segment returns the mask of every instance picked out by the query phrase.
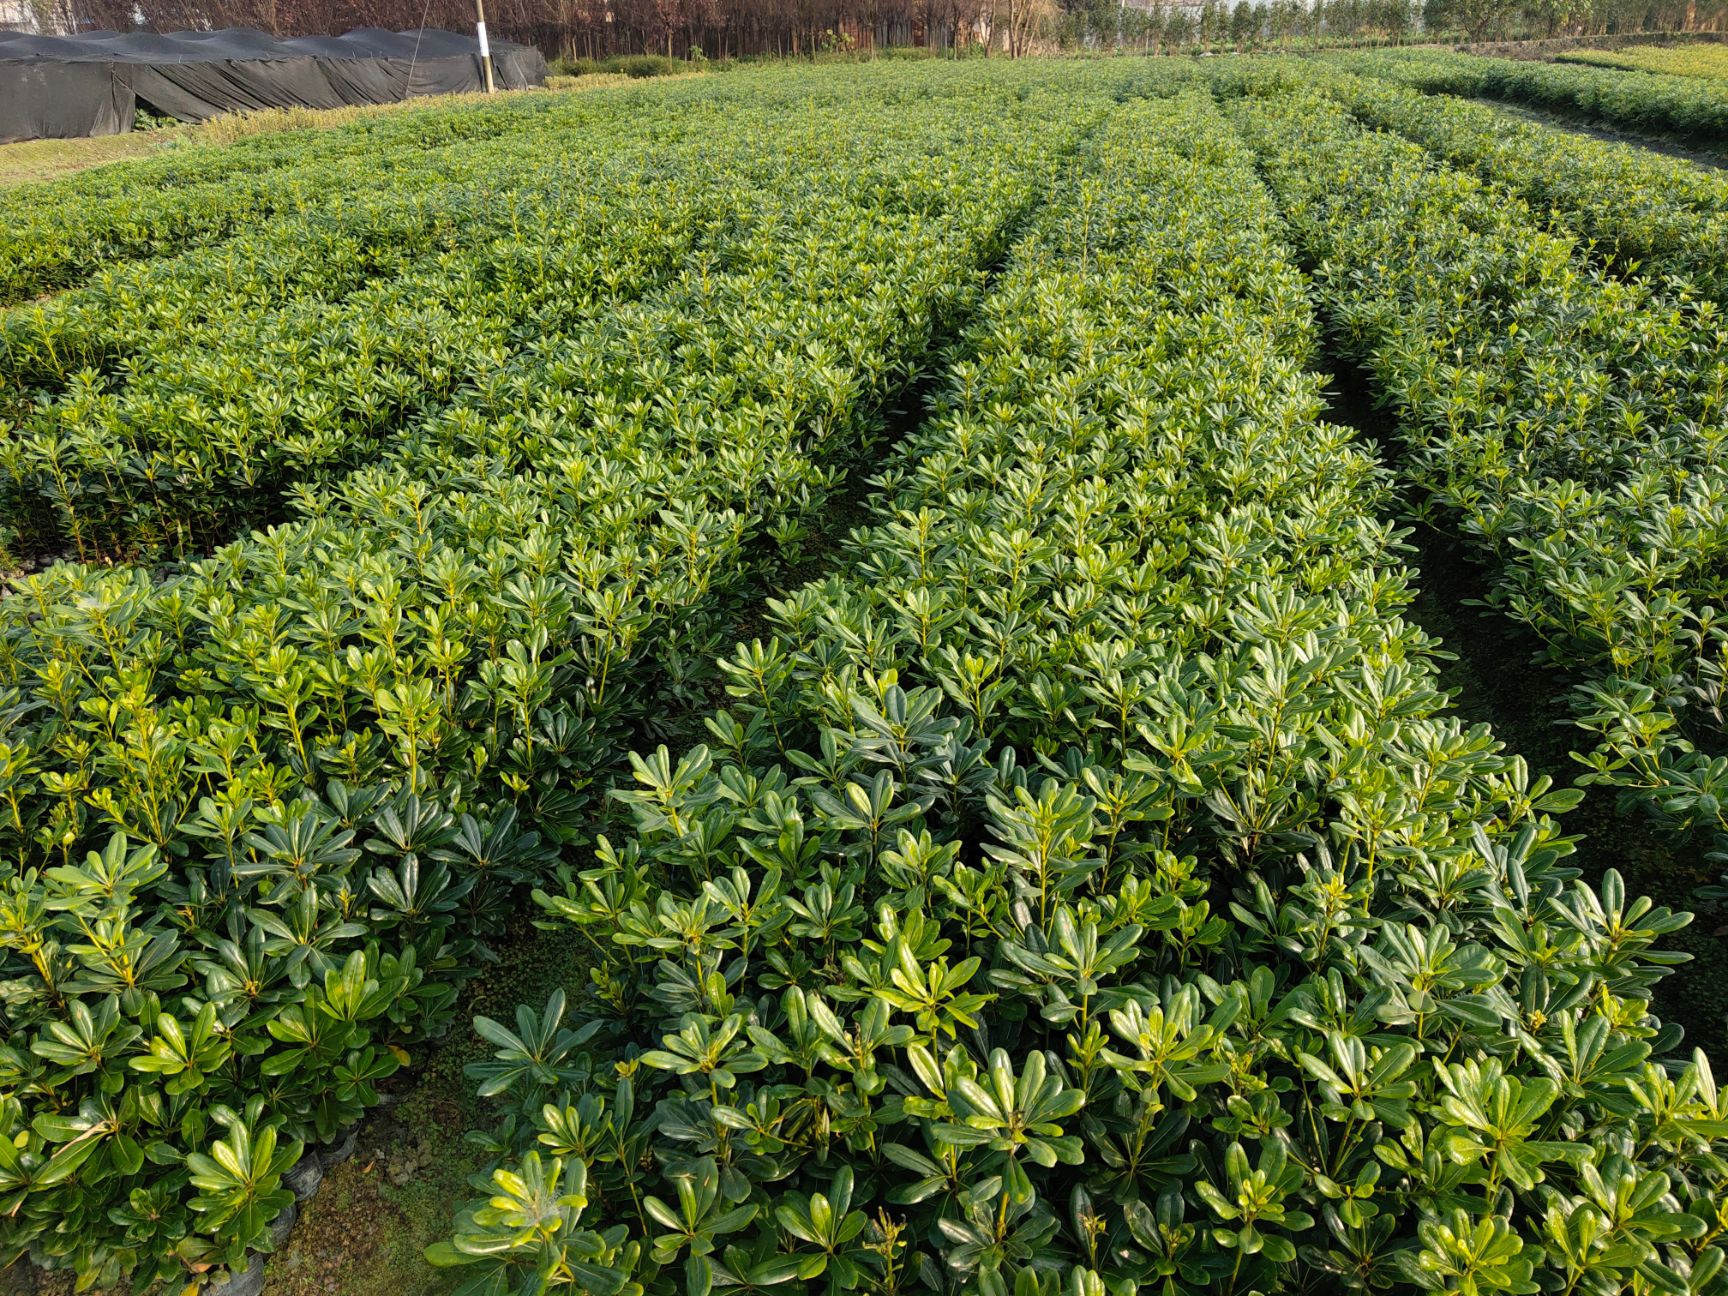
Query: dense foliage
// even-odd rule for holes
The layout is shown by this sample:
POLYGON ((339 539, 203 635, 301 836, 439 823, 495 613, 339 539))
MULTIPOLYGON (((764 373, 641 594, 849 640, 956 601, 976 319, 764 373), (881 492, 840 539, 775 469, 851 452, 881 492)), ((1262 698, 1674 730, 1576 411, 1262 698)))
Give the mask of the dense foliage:
POLYGON ((1712 43, 1697 43, 1676 46, 1654 45, 1634 45, 1611 50, 1585 50, 1556 55, 1557 61, 1582 63, 1596 66, 1717 79, 1728 79, 1728 44, 1712 43))
MULTIPOLYGON (((1718 301, 1728 301, 1728 173, 1698 166, 1633 145, 1598 140, 1521 121, 1493 107, 1465 100, 1428 96, 1388 82, 1357 76, 1322 76, 1310 65, 1303 78, 1346 105, 1364 123, 1404 134, 1446 160, 1520 194, 1536 213, 1553 213, 1558 225, 1594 242, 1616 270, 1656 277, 1679 276, 1718 301)), ((1358 55, 1335 58, 1346 67, 1363 64, 1358 55)))
POLYGON ((1559 816, 1578 800, 1449 711, 1394 524, 1399 482, 1351 432, 1322 421, 1321 313, 1400 415, 1415 503, 1474 537, 1495 567, 1494 598, 1590 680, 1579 716, 1600 733, 1593 769, 1688 825, 1725 827, 1722 466, 1728 381, 1716 182, 1619 149, 1553 138, 1470 105, 1295 61, 1102 61, 748 71, 565 101, 551 95, 165 157, 0 198, 18 271, 0 326, 0 524, 27 565, 0 590, 0 1262, 24 1255, 93 1283, 181 1281, 270 1247, 296 1157, 348 1128, 456 1014, 457 994, 532 890, 544 921, 588 938, 588 990, 479 1025, 493 1053, 475 1079, 504 1104, 484 1192, 435 1255, 471 1293, 802 1288, 1039 1293, 1390 1290, 1715 1296, 1727 1289, 1728 1099, 1649 1007, 1683 916, 1579 876, 1559 816), (875 473, 859 530, 841 539, 835 503, 863 465, 875 473), (928 418, 908 430, 893 411, 928 380, 928 418))
POLYGON ((10 314, 0 325, 0 360, 18 384, 11 411, 17 423, 0 454, 14 548, 25 557, 66 547, 83 558, 154 552, 197 554, 242 526, 280 513, 281 494, 368 461, 391 433, 441 408, 529 342, 553 343, 591 327, 591 314, 651 290, 683 265, 708 220, 699 161, 678 145, 655 147, 672 113, 640 113, 581 133, 549 164, 544 156, 554 123, 522 131, 506 150, 489 144, 459 164, 487 179, 428 183, 392 155, 377 171, 391 182, 195 251, 104 272, 86 288, 10 314))
MULTIPOLYGON (((7 861, 1 883, 0 1246, 99 1280, 181 1274, 261 1248, 282 1165, 298 1142, 327 1139, 358 1117, 413 1043, 448 1023, 453 993, 507 913, 510 887, 544 876, 560 844, 580 835, 629 738, 707 687, 725 630, 759 580, 790 556, 852 460, 879 434, 881 413, 948 319, 976 295, 979 274, 1094 109, 1084 96, 986 70, 941 81, 878 79, 837 114, 801 80, 725 109, 730 128, 663 140, 680 182, 627 208, 640 243, 675 237, 692 250, 662 286, 507 354, 369 467, 296 497, 297 518, 154 579, 143 569, 61 565, 22 581, 0 601, 0 843, 7 861), (1049 126, 1055 93, 1074 125, 1049 126)), ((519 252, 532 265, 558 257, 566 227, 547 221, 519 252)))
MULTIPOLYGON (((405 426, 443 409, 530 344, 547 349, 590 327, 592 313, 647 293, 683 266, 713 214, 704 207, 704 160, 687 142, 733 126, 773 130, 783 98, 751 107, 739 91, 670 101, 506 110, 519 129, 508 141, 424 151, 417 144, 383 152, 350 189, 312 211, 269 222, 216 245, 104 271, 89 286, 0 317, 0 361, 11 386, 0 394, 0 499, 6 519, 0 537, 22 559, 68 552, 83 558, 203 552, 241 527, 281 517, 283 494, 363 464, 405 426)), ((303 165, 323 169, 332 150, 322 146, 303 165)))
POLYGON ((1411 1289, 1456 1292, 1721 1291, 1728 1111, 1703 1056, 1675 1065, 1647 996, 1672 959, 1651 947, 1686 919, 1578 878, 1551 813, 1574 801, 1447 711, 1426 637, 1401 616, 1412 596, 1381 468, 1341 429, 1319 421, 1315 319, 1252 157, 1202 95, 1115 112, 1022 242, 979 318, 954 347, 928 422, 890 458, 838 574, 772 603, 772 632, 724 661, 731 703, 708 720, 708 746, 639 756, 621 799, 635 821, 538 901, 592 939, 590 991, 478 1025, 496 1052, 474 1074, 509 1110, 491 1143, 503 1161, 433 1259, 469 1272, 468 1292, 802 1290, 1056 1293, 1411 1289))
POLYGON ((1576 116, 1612 128, 1716 146, 1728 137, 1728 84, 1667 74, 1622 75, 1588 67, 1541 62, 1509 60, 1430 50, 1408 50, 1374 55, 1366 64, 1376 74, 1428 92, 1496 99, 1576 116))
POLYGON ((1728 331, 1717 303, 1606 275, 1507 193, 1428 159, 1419 148, 1395 137, 1363 131, 1335 102, 1291 92, 1242 105, 1269 176, 1306 251, 1320 264, 1316 285, 1340 334, 1397 412, 1411 451, 1406 463, 1439 517, 1480 544, 1494 567, 1493 600, 1539 633, 1556 663, 1582 671, 1578 718, 1599 737, 1586 777, 1618 785, 1680 827, 1728 836, 1721 707, 1728 629, 1720 625, 1728 506, 1728 331))
POLYGON ((464 142, 492 146, 530 122, 555 117, 571 129, 605 121, 604 108, 549 97, 514 100, 484 114, 410 110, 374 115, 344 130, 261 135, 221 148, 185 145, 124 167, 97 168, 63 180, 0 191, 0 306, 10 305, 83 280, 120 262, 190 248, 208 252, 212 243, 270 219, 306 209, 339 210, 349 192, 414 183, 418 176, 473 176, 483 172, 488 150, 464 148, 464 142))

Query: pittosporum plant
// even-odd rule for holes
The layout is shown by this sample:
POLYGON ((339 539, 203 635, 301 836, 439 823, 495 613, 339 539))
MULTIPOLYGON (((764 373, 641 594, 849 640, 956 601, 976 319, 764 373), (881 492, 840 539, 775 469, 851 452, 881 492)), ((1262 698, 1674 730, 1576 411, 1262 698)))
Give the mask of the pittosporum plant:
POLYGON ((1728 131, 1728 98, 1717 81, 1653 73, 1631 76, 1605 75, 1598 71, 1557 62, 1509 60, 1431 50, 1379 53, 1365 58, 1360 65, 1375 74, 1435 94, 1458 94, 1547 108, 1631 132, 1711 144, 1728 131))
MULTIPOLYGON (((151 280, 149 266, 117 271, 76 301, 6 318, 35 421, 75 407, 93 419, 81 474, 32 478, 72 515, 174 520, 184 499, 254 461, 194 429, 205 417, 239 437, 264 419, 333 420, 336 442, 270 424, 270 450, 332 468, 292 482, 294 518, 168 570, 60 565, 18 582, 0 601, 0 1202, 0 1257, 75 1269, 85 1284, 193 1276, 266 1247, 284 1162, 355 1121, 422 1039, 438 1032, 521 888, 548 878, 559 851, 591 832, 597 797, 632 731, 660 729, 672 704, 707 695, 721 632, 818 513, 938 334, 969 307, 1009 228, 1126 76, 959 69, 835 83, 795 78, 759 95, 754 80, 683 92, 640 121, 626 107, 592 111, 614 154, 603 178, 542 165, 569 118, 525 114, 541 130, 511 146, 513 199, 467 225, 476 245, 445 228, 484 195, 459 174, 424 199, 379 197, 313 220, 328 267, 294 247, 303 223, 261 228, 275 266, 186 261, 210 274, 178 299, 189 317, 150 359, 57 368, 56 319, 111 336, 94 306, 151 280), (331 371, 352 376, 383 356, 367 322, 318 292, 376 306, 398 269, 402 286, 450 283, 439 307, 493 322, 460 384, 365 387, 356 422, 306 397, 285 414, 270 383, 248 377, 267 333, 290 377, 309 368, 304 339, 327 325, 331 371), (152 429, 115 411, 152 408, 190 448, 158 459, 152 429), (258 329, 201 363, 187 353, 237 315, 258 329), (1050 126, 1058 98, 1071 124, 1050 126)), ((11 469, 60 440, 33 421, 31 437, 5 439, 11 469)))
MULTIPOLYGON (((1570 232, 1596 243, 1594 250, 1620 272, 1654 280, 1681 277, 1707 296, 1719 299, 1728 288, 1728 176, 1651 149, 1523 122, 1487 104, 1449 96, 1429 95, 1371 75, 1324 74, 1308 63, 1301 80, 1343 103, 1363 123, 1403 134, 1450 162, 1517 193, 1557 232, 1570 232)), ((1328 62, 1367 72, 1385 66, 1371 55, 1329 55, 1328 62)))
POLYGON ((590 938, 589 992, 480 1027, 497 1052, 474 1073, 507 1110, 483 1142, 500 1160, 432 1261, 464 1270, 466 1294, 784 1290, 1069 1293, 1427 1290, 1459 1293, 1724 1291, 1728 1110, 1706 1058, 1670 1059, 1677 1034, 1650 1015, 1649 990, 1676 960, 1658 944, 1688 918, 1580 879, 1553 814, 1577 802, 1447 712, 1426 637, 1401 617, 1411 595, 1381 471, 1344 431, 1318 421, 1314 318, 1251 156, 1203 95, 1121 108, 1086 146, 1084 163, 1039 215, 977 322, 953 349, 931 420, 891 457, 841 573, 772 604, 774 636, 725 660, 729 706, 710 717, 706 746, 633 758, 633 781, 615 794, 635 823, 536 900, 590 938))
MULTIPOLYGON (((1586 781, 1620 788, 1627 812, 1648 812, 1723 853, 1728 847, 1728 772, 1720 705, 1724 658, 1728 517, 1728 337, 1718 304, 1685 282, 1612 274, 1582 255, 1573 233, 1579 221, 1562 211, 1549 232, 1536 212, 1490 183, 1442 165, 1407 140, 1363 129, 1342 105, 1361 105, 1370 121, 1427 119, 1414 133, 1465 150, 1490 149, 1496 178, 1504 149, 1481 138, 1487 127, 1446 131, 1458 114, 1441 103, 1410 103, 1327 76, 1312 78, 1325 95, 1292 86, 1287 66, 1268 79, 1251 70, 1231 79, 1250 94, 1235 111, 1253 138, 1304 249, 1321 266, 1316 287, 1343 343, 1367 371, 1379 396, 1395 409, 1427 515, 1471 541, 1492 569, 1491 600, 1537 633, 1551 662, 1576 674, 1575 717, 1597 740, 1583 755, 1586 781)), ((1721 239, 1704 212, 1677 216, 1700 250, 1721 239)), ((1571 164, 1609 185, 1591 153, 1571 164)), ((1527 159, 1526 171, 1555 164, 1527 159)))

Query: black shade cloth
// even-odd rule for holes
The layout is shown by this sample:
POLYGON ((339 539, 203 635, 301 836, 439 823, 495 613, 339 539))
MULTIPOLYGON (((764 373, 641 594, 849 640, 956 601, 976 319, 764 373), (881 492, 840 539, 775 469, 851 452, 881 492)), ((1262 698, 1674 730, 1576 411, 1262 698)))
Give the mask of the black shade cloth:
POLYGON ((135 93, 115 75, 112 62, 12 62, 0 57, 0 142, 41 137, 65 138, 116 134, 131 128, 135 115, 135 93))
MULTIPOLYGON (((343 35, 279 39, 249 28, 167 34, 96 31, 61 38, 0 31, 0 141, 119 133, 131 128, 138 106, 185 121, 201 121, 222 113, 277 107, 325 108, 394 102, 415 96, 467 92, 485 88, 477 41, 473 37, 432 29, 401 32, 366 27, 343 35)), ((546 65, 538 50, 508 42, 491 45, 496 84, 507 90, 544 84, 546 65)))

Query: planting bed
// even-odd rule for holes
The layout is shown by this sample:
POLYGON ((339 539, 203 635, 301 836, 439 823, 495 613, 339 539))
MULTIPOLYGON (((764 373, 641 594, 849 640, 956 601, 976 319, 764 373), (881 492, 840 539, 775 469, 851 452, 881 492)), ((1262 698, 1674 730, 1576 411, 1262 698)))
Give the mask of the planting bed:
POLYGON ((1727 848, 1728 191, 1720 171, 1527 123, 1453 93, 1634 113, 1592 78, 1646 81, 1638 125, 1713 130, 1699 79, 1425 55, 765 68, 627 89, 449 107, 114 167, 0 196, 0 545, 0 1258, 103 1290, 689 1293, 757 1289, 1094 1296, 1135 1291, 1697 1294, 1728 1291, 1728 1106, 1712 1074, 1725 1014, 1716 887, 1727 848))

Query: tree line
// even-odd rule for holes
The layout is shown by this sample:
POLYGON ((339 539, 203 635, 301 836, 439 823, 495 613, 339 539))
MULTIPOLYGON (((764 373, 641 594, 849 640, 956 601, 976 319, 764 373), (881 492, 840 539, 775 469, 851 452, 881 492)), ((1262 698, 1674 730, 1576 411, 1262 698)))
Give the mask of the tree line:
MULTIPOLYGON (((488 25, 494 35, 536 45, 551 58, 598 59, 627 53, 703 59, 812 55, 904 49, 982 55, 1055 48, 1136 49, 1154 52, 1294 47, 1325 43, 1396 43, 1417 39, 1509 39, 1618 33, 1728 30, 1727 0, 1135 0, 486 0, 488 25)), ((128 29, 139 25, 158 31, 246 26, 282 36, 338 32, 361 26, 471 28, 474 0, 38 0, 46 30, 128 29)))
POLYGON ((1124 6, 1117 0, 1066 0, 1054 28, 1062 43, 1094 47, 1125 44, 1158 52, 1163 49, 1212 51, 1294 47, 1306 44, 1395 44, 1415 40, 1462 40, 1474 42, 1639 33, 1728 32, 1728 0, 1310 0, 1208 0, 1194 5, 1163 2, 1124 6))

